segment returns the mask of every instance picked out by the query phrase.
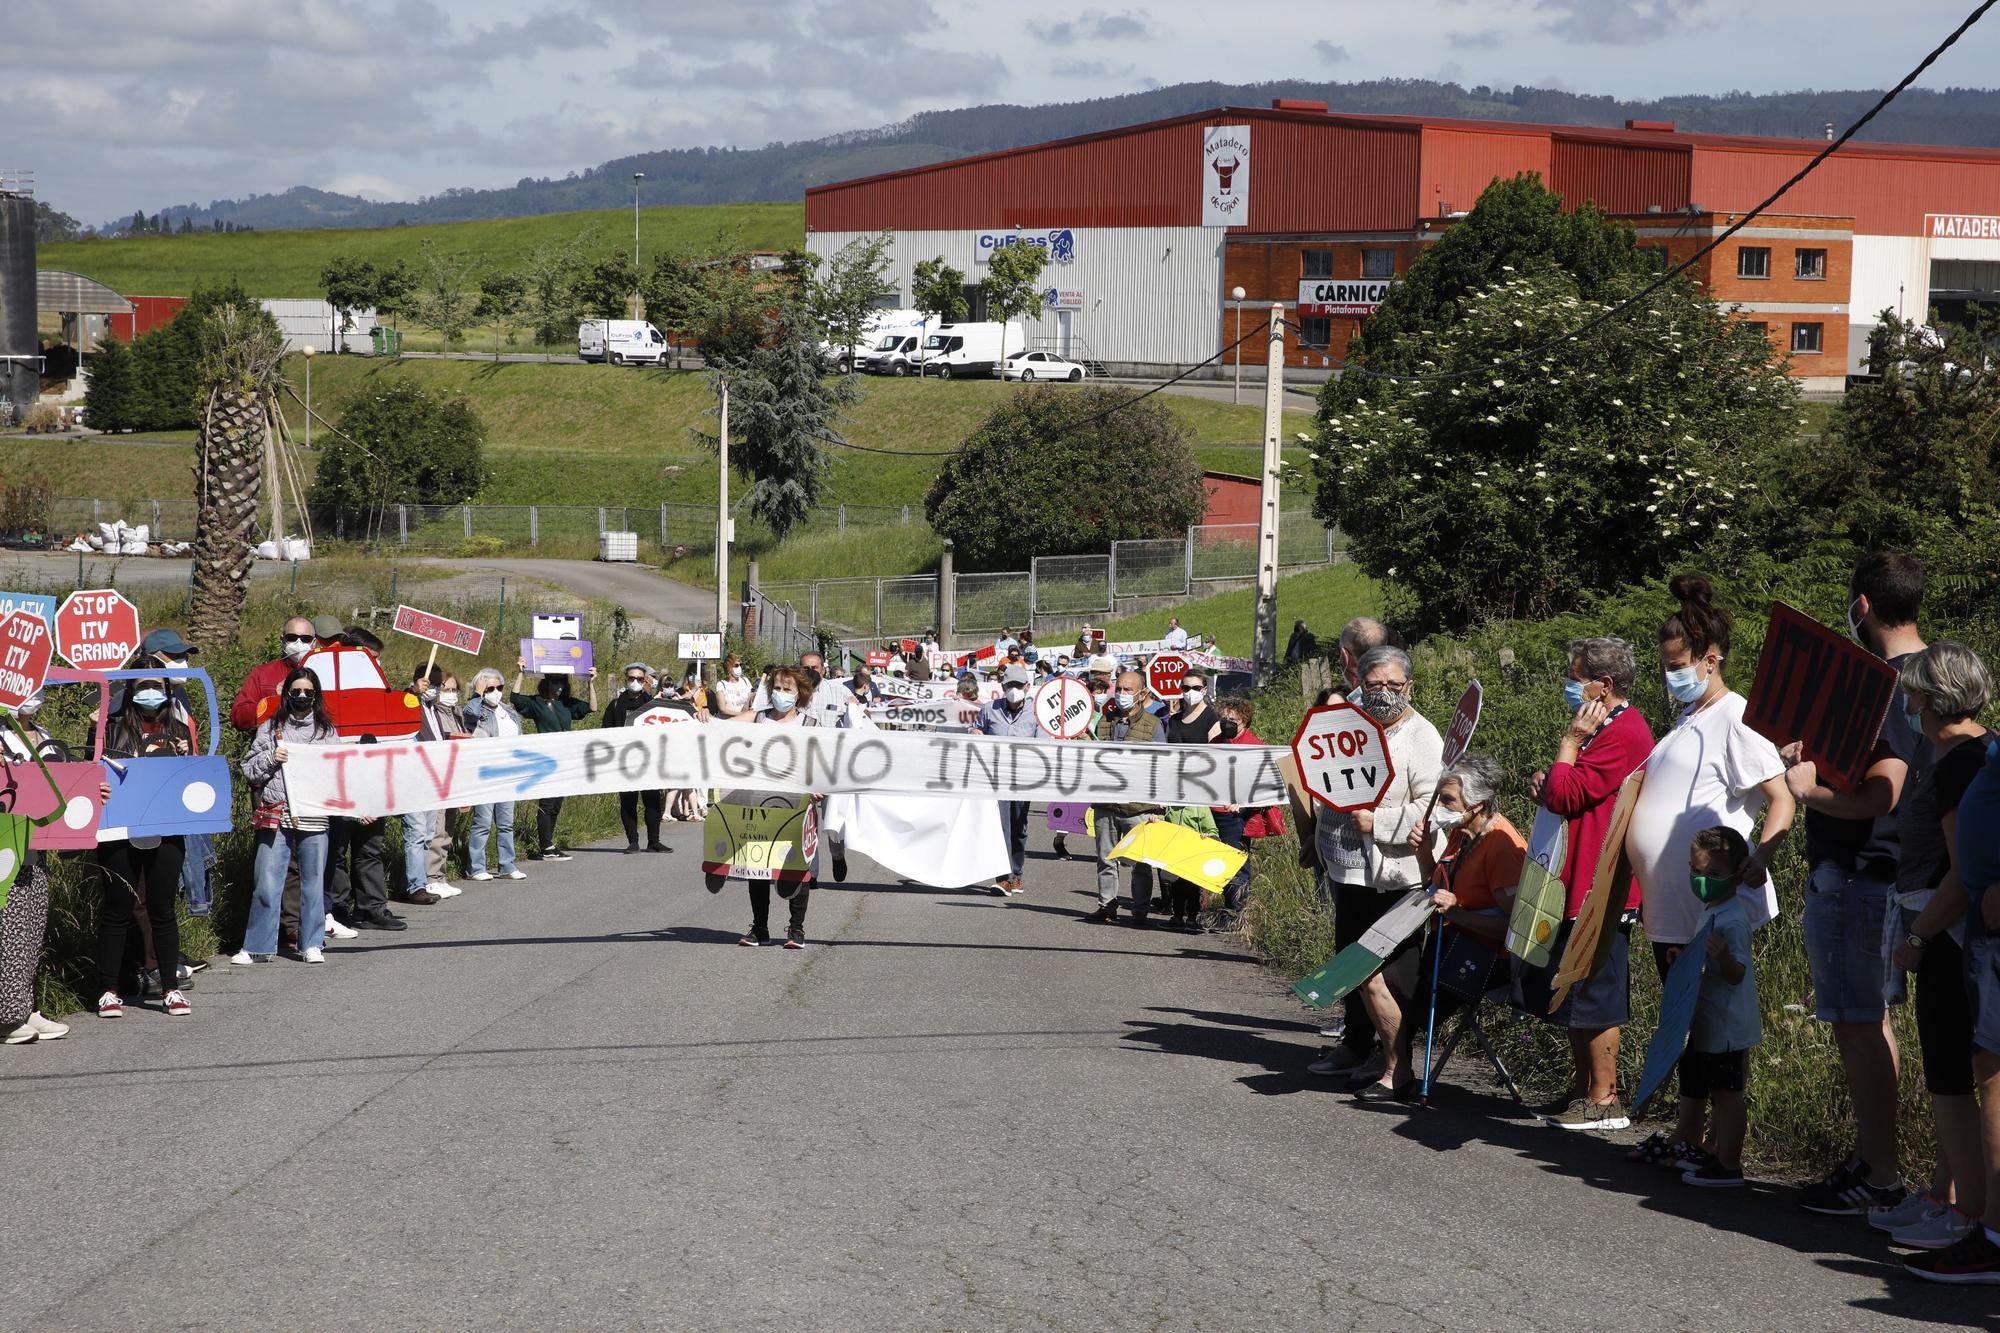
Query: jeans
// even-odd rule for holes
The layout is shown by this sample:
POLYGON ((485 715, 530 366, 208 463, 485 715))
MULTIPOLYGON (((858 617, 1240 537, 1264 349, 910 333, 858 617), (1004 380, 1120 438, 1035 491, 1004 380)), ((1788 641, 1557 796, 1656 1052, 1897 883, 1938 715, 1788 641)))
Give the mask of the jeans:
MULTIPOLYGON (((1117 842, 1151 816, 1143 815, 1114 815, 1102 806, 1095 808, 1094 822, 1097 854, 1099 906, 1110 906, 1117 901, 1119 886, 1117 863, 1110 860, 1110 852, 1117 842)), ((1133 916, 1144 918, 1150 909, 1154 885, 1154 868, 1146 863, 1133 863, 1131 883, 1133 916)))
POLYGON ((1016 878, 1021 876, 1024 863, 1029 820, 1030 803, 1026 801, 1006 801, 1000 803, 1003 825, 1006 836, 1012 876, 1016 878))
POLYGON ((440 811, 418 811, 402 815, 403 849, 403 861, 406 893, 415 893, 423 889, 427 883, 426 866, 429 845, 436 831, 440 811))
POLYGON ((514 804, 510 801, 473 806, 473 819, 468 841, 468 874, 478 874, 485 870, 485 856, 489 834, 497 827, 497 847, 498 873, 505 877, 515 872, 514 804))
POLYGON ((210 881, 210 871, 214 856, 212 834, 189 834, 183 836, 184 857, 179 886, 187 899, 190 917, 208 916, 212 905, 212 889, 210 881))
MULTIPOLYGON (((1214 814, 1219 840, 1232 848, 1249 853, 1249 841, 1245 834, 1246 816, 1241 810, 1231 811, 1219 811, 1214 814)), ((1250 861, 1246 859, 1243 865, 1231 879, 1225 889, 1223 896, 1226 909, 1233 913, 1241 912, 1246 903, 1251 881, 1250 861)))
POLYGON ((302 948, 319 947, 321 939, 326 910, 322 891, 328 840, 326 832, 286 828, 257 828, 253 871, 254 892, 243 948, 252 955, 271 955, 277 952, 280 908, 286 874, 296 857, 299 873, 302 932, 300 942, 302 948))
POLYGON ((1804 939, 1813 982, 1817 1016, 1822 1022, 1871 1023, 1881 1020, 1892 995, 1899 993, 1901 980, 1890 960, 1891 922, 1900 927, 1900 914, 1894 911, 1894 886, 1889 880, 1846 868, 1824 859, 1810 869, 1805 896, 1804 939))

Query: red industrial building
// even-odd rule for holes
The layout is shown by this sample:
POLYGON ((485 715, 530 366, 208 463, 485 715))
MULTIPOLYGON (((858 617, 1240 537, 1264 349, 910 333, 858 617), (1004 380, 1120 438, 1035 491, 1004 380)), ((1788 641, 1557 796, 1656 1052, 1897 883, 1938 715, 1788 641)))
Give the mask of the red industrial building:
MULTIPOLYGON (((1737 220, 1824 147, 1824 142, 1679 132, 1669 123, 1631 121, 1622 129, 1329 113, 1322 103, 1280 101, 1267 108, 1227 108, 814 188, 806 192, 808 248, 828 256, 859 234, 894 231, 890 281, 906 305, 915 263, 939 255, 966 273, 973 319, 984 315, 976 284, 993 249, 1022 242, 1048 248, 1046 301, 1035 343, 1132 371, 1154 372, 1200 362, 1235 338, 1231 290, 1241 286, 1249 312, 1281 302, 1294 319, 1285 358, 1301 377, 1326 374, 1397 275, 1498 177, 1535 171, 1573 206, 1589 200, 1635 228, 1642 243, 1677 261, 1737 220)), ((2000 303, 2000 150, 1851 143, 1704 262, 1696 274, 1714 296, 1762 326, 1808 388, 1836 388, 1858 368, 1879 311, 1960 313, 1967 304, 2000 303)))

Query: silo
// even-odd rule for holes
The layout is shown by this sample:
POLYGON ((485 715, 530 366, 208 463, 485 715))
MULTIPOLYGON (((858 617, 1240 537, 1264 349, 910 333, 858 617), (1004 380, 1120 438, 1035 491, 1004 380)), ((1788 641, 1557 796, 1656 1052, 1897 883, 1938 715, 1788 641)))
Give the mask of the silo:
POLYGON ((32 198, 16 193, 0 193, 0 399, 10 400, 16 411, 24 412, 34 403, 39 387, 37 320, 35 210, 32 198))

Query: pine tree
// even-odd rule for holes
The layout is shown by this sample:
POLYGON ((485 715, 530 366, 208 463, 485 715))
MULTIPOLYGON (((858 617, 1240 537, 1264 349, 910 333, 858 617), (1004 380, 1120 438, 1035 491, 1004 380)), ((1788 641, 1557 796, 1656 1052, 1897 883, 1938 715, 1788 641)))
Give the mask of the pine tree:
POLYGON ((741 370, 718 372, 729 376, 732 426, 731 465, 754 480, 744 497, 748 509, 768 523, 780 541, 819 504, 833 466, 827 445, 841 442, 835 429, 841 410, 859 397, 850 379, 823 376, 816 326, 790 301, 779 311, 775 336, 741 370))
POLYGON ((107 431, 122 431, 136 428, 140 423, 134 415, 136 399, 135 363, 131 350, 123 341, 106 337, 89 360, 85 401, 86 419, 92 429, 107 431))

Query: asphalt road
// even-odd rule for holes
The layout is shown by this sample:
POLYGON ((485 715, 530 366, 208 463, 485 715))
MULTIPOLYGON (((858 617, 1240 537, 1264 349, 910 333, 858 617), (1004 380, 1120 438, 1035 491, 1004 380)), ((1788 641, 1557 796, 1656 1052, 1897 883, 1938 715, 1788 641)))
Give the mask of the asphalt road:
POLYGON ((1703 1196, 1622 1161, 1615 1147, 1533 1124, 1485 1092, 1448 1088, 1430 1112, 1360 1108, 1303 1075, 1313 1026, 1276 980, 1231 940, 1087 925, 1089 867, 1044 859, 1039 833, 1026 897, 1010 900, 882 883, 867 864, 814 894, 808 951, 743 950, 744 890, 702 891, 692 829, 668 826, 675 855, 625 857, 603 847, 410 915, 412 929, 330 948, 328 965, 217 966, 197 979, 193 1017, 78 1018, 70 1040, 0 1051, 1 1327, 12 1329, 240 1328, 1101 1329, 1773 1329, 1985 1324, 1996 1305, 1983 1291, 1928 1289, 1893 1275, 1866 1226, 1802 1215, 1783 1191, 1703 1196))

